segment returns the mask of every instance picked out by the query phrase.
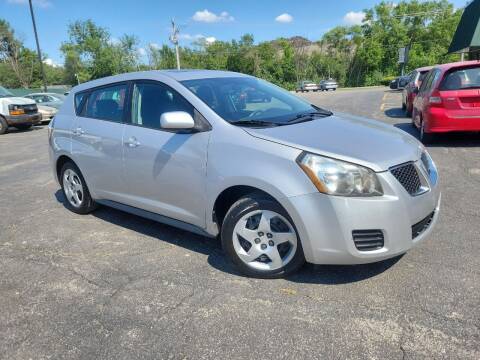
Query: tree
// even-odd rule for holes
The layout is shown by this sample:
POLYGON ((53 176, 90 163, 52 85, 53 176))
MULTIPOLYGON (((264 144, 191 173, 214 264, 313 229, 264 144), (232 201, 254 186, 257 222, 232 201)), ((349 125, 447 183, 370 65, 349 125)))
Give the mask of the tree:
POLYGON ((14 31, 10 26, 9 23, 4 20, 0 19, 0 60, 9 64, 21 87, 28 87, 30 84, 32 79, 33 69, 35 62, 35 54, 32 59, 31 51, 23 46, 23 42, 15 36, 14 31))
POLYGON ((64 54, 65 58, 65 66, 66 74, 65 78, 70 84, 75 84, 77 80, 82 81, 99 78, 125 72, 136 70, 138 67, 138 40, 135 36, 129 35, 124 35, 117 41, 113 40, 108 30, 97 25, 91 20, 77 21, 69 25, 69 41, 62 44, 61 50, 64 54))

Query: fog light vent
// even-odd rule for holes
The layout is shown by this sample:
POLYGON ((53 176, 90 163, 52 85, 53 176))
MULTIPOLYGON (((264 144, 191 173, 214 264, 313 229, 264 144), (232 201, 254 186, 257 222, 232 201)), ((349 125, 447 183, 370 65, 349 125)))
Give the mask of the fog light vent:
POLYGON ((425 218, 412 226, 412 239, 414 239, 421 234, 429 227, 433 220, 434 215, 434 211, 425 218))
POLYGON ((382 230, 353 230, 352 233, 353 240, 357 249, 360 251, 371 251, 379 249, 384 246, 384 236, 382 230))

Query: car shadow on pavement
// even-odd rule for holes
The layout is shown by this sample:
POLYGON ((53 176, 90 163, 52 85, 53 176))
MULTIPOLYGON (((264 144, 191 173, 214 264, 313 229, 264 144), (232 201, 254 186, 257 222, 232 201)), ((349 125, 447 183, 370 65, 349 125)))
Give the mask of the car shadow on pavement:
MULTIPOLYGON (((436 134, 433 142, 427 145, 427 147, 480 147, 480 132, 452 132, 454 133, 436 134)), ((391 118, 404 120, 401 122, 395 123, 394 126, 404 131, 418 139, 419 139, 419 131, 412 123, 411 119, 406 117, 404 111, 400 108, 392 108, 384 111, 385 115, 391 118)))
POLYGON ((405 118, 405 114, 402 108, 391 108, 384 111, 385 115, 391 118, 405 118))
POLYGON ((398 262, 403 256, 403 254, 393 258, 369 264, 353 265, 320 265, 308 264, 299 271, 287 277, 287 280, 298 283, 332 285, 337 285, 357 282, 374 277, 386 271, 398 262))
POLYGON ((27 129, 18 129, 14 127, 13 126, 8 128, 8 133, 27 133, 37 131, 43 129, 45 125, 35 125, 27 129))
MULTIPOLYGON (((149 237, 208 256, 208 264, 217 270, 237 276, 243 276, 226 257, 222 249, 220 240, 199 235, 148 219, 105 206, 101 206, 90 215, 103 221, 111 223, 149 237)), ((297 272, 287 277, 286 280, 292 282, 330 285, 351 283, 361 281, 375 276, 385 271, 398 262, 401 256, 371 264, 357 265, 319 265, 307 264, 297 272)), ((65 200, 62 190, 57 190, 55 194, 56 200, 65 206, 65 200)))
MULTIPOLYGON (((426 145, 427 148, 434 147, 445 147, 449 148, 462 147, 480 147, 480 133, 464 132, 453 132, 455 133, 436 134, 434 140, 430 143, 426 145)), ((394 126, 408 133, 418 139, 419 139, 419 131, 413 126, 411 122, 396 123, 394 126)))

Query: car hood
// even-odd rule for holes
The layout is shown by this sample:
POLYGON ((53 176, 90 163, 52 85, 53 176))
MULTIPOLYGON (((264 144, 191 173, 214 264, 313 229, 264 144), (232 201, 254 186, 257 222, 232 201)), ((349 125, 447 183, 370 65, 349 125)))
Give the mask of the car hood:
POLYGON ((12 104, 19 105, 29 105, 36 104, 34 100, 22 97, 3 97, 5 98, 0 98, 2 102, 8 105, 12 104))
POLYGON ((297 124, 267 128, 243 128, 246 132, 255 137, 289 146, 321 155, 359 164, 368 167, 377 172, 388 170, 392 166, 411 161, 415 161, 419 159, 423 150, 421 143, 405 132, 392 126, 377 121, 345 114, 337 113, 331 116, 297 124))

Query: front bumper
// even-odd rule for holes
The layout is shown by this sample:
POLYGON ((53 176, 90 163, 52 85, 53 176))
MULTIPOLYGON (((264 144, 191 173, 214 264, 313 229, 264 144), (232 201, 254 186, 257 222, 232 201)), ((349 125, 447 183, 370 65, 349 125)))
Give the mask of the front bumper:
POLYGON ((430 235, 439 215, 441 196, 437 185, 430 188, 426 193, 412 197, 389 171, 378 174, 385 193, 382 197, 360 198, 354 198, 331 196, 320 193, 315 193, 288 198, 284 205, 296 225, 307 261, 316 264, 358 264, 374 262, 390 258, 404 253, 430 235), (380 249, 368 251, 358 251, 353 240, 352 230, 381 230, 384 235, 384 246, 380 249), (412 226, 422 221, 435 210, 433 218, 429 226, 419 235, 412 239, 412 226))
POLYGON ((42 113, 41 116, 42 119, 40 120, 43 122, 48 122, 52 120, 54 118, 55 114, 56 113, 42 113))
POLYGON ((19 125, 34 125, 40 123, 42 120, 42 116, 39 112, 34 114, 12 115, 6 115, 5 117, 8 125, 12 126, 19 125))

